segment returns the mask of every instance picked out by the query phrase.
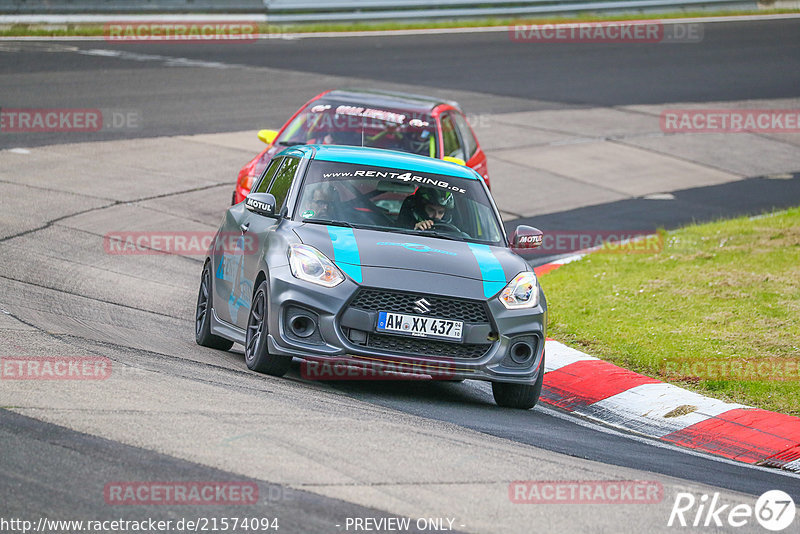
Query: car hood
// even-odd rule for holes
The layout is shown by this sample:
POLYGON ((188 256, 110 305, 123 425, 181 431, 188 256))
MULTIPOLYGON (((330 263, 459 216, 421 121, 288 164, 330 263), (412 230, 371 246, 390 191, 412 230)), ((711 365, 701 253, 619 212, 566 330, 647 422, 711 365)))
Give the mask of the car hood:
POLYGON ((531 270, 526 262, 507 248, 429 237, 308 223, 304 223, 294 229, 302 242, 315 247, 335 262, 337 266, 356 282, 369 286, 406 288, 411 291, 449 293, 476 298, 490 298, 502 290, 509 281, 521 271, 531 270))

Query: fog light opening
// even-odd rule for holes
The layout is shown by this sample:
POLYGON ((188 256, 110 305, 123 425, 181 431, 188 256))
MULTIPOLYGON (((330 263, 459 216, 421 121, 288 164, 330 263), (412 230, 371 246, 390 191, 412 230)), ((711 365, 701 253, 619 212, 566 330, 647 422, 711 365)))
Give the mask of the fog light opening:
POLYGON ((306 338, 312 335, 316 329, 316 323, 311 317, 304 315, 298 315, 292 318, 289 325, 292 333, 296 336, 302 338, 306 338))
POLYGON ((518 364, 523 364, 528 362, 532 359, 533 355, 533 348, 528 343, 522 342, 517 342, 511 346, 510 351, 510 355, 513 361, 518 364))

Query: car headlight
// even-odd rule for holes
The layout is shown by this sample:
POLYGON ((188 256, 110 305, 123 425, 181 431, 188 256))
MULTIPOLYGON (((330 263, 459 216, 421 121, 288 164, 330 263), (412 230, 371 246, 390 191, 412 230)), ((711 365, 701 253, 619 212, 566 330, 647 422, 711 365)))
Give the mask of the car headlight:
POLYGON ((335 266, 333 262, 315 248, 308 245, 300 244, 292 244, 289 248, 289 261, 291 272, 296 278, 327 287, 333 287, 344 281, 344 276, 340 270, 335 266))
POLYGON ((538 282, 536 276, 533 272, 521 272, 511 280, 498 297, 503 304, 508 309, 522 309, 535 307, 539 301, 539 291, 538 282))

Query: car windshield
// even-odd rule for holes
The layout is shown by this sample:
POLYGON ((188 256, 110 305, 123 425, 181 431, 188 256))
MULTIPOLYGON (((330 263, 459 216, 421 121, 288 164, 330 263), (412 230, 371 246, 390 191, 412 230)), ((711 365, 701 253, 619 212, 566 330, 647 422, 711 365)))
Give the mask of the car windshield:
POLYGON ((330 101, 320 100, 303 109, 282 133, 276 143, 282 146, 302 144, 333 144, 353 146, 363 146, 395 150, 433 157, 437 156, 435 125, 433 118, 426 114, 413 114, 402 111, 377 107, 366 107, 340 104, 330 101))
POLYGON ((294 219, 313 223, 342 225, 386 231, 407 233, 495 245, 504 245, 502 228, 482 181, 424 172, 408 171, 404 169, 314 160, 307 169, 294 219), (432 221, 423 228, 418 224, 423 221, 432 221))

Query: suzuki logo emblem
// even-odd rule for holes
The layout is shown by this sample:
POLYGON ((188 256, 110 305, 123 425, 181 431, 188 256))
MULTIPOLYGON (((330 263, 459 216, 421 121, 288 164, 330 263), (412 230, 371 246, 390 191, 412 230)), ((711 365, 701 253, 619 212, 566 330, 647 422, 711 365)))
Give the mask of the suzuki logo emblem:
POLYGON ((420 298, 414 302, 415 306, 412 308, 419 313, 427 313, 431 310, 430 306, 431 306, 430 302, 424 298, 420 298))

